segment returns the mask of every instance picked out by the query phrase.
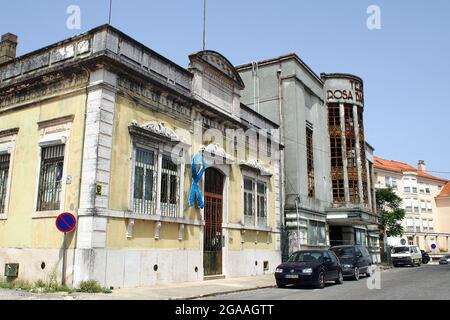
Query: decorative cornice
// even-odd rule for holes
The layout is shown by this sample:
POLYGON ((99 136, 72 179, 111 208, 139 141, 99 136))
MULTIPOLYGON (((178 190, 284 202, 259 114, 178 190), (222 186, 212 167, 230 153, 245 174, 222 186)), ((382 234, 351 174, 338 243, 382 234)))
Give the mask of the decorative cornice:
POLYGON ((0 131, 0 138, 5 137, 17 135, 19 131, 19 128, 12 128, 14 129, 3 130, 5 131, 0 131))
POLYGON ((271 176, 273 175, 271 171, 263 166, 263 164, 258 160, 252 159, 248 159, 250 160, 241 160, 240 165, 243 166, 248 167, 248 168, 260 171, 261 175, 271 176))
POLYGON ((224 159, 224 160, 233 161, 235 161, 234 160, 233 156, 229 154, 218 144, 210 144, 206 146, 202 146, 201 150, 205 152, 211 156, 212 157, 220 157, 224 159))
POLYGON ((154 136, 159 137, 160 139, 176 143, 182 143, 187 145, 185 139, 177 135, 173 129, 166 127, 164 123, 156 121, 152 121, 142 125, 139 125, 138 121, 133 120, 130 128, 130 132, 135 132, 135 130, 142 131, 154 136))

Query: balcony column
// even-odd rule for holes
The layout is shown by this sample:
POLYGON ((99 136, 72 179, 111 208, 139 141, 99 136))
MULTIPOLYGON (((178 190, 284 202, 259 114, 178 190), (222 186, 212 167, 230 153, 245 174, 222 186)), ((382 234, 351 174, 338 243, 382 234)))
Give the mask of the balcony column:
POLYGON ((345 122, 345 110, 344 105, 345 104, 341 103, 339 104, 340 116, 341 131, 342 133, 341 137, 342 141, 342 160, 343 168, 344 184, 345 202, 347 206, 350 202, 349 182, 348 175, 347 161, 346 144, 346 138, 345 131, 346 133, 345 122))
POLYGON ((354 123, 355 141, 355 148, 357 163, 358 186, 358 190, 360 202, 360 204, 364 204, 363 182, 362 179, 362 168, 363 164, 361 158, 361 143, 359 133, 358 108, 358 105, 353 105, 353 119, 354 123))

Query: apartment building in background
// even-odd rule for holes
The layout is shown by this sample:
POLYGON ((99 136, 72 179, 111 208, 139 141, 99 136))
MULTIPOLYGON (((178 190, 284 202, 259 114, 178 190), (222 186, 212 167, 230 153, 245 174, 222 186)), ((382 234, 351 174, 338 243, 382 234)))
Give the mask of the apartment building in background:
POLYGON ((445 209, 448 204, 447 199, 448 187, 447 180, 432 175, 426 171, 426 166, 424 161, 419 161, 417 167, 401 162, 375 157, 376 188, 392 188, 399 197, 403 199, 403 207, 406 212, 406 217, 402 224, 405 230, 403 237, 409 244, 418 246, 423 250, 436 253, 449 251, 450 243, 450 215, 444 213, 445 209), (432 251, 432 244, 436 244, 436 249, 432 251))
POLYGON ((246 86, 242 96, 243 102, 255 111, 272 120, 280 126, 282 144, 286 147, 282 152, 282 184, 284 185, 283 208, 285 216, 286 240, 283 244, 284 253, 302 249, 326 248, 331 245, 354 244, 362 244, 367 246, 376 262, 380 260, 378 217, 376 212, 375 203, 373 160, 373 148, 366 143, 363 118, 364 108, 363 80, 358 77, 347 74, 324 74, 318 75, 295 54, 289 54, 276 58, 242 65, 237 68, 246 86))

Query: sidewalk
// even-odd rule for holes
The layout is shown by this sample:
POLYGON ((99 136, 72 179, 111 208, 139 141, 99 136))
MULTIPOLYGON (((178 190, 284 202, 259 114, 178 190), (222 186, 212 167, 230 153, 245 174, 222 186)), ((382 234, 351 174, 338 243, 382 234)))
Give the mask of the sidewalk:
POLYGON ((96 298, 103 299, 144 300, 185 300, 212 296, 220 294, 225 294, 274 287, 276 286, 274 274, 258 276, 212 280, 198 282, 180 283, 154 286, 150 287, 130 288, 114 290, 112 295, 97 296, 96 298))

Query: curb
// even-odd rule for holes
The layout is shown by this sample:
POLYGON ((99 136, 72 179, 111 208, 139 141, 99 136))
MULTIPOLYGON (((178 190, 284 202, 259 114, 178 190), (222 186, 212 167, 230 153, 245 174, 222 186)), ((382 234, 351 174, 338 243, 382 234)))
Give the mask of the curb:
POLYGON ((193 296, 180 298, 170 299, 171 300, 192 300, 202 298, 214 297, 215 296, 229 294, 244 292, 259 290, 261 289, 276 288, 276 285, 268 285, 266 286, 260 286, 251 288, 239 289, 227 291, 218 292, 207 294, 193 296))

